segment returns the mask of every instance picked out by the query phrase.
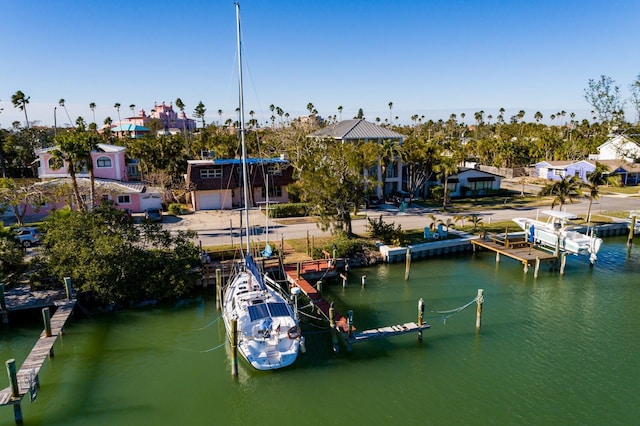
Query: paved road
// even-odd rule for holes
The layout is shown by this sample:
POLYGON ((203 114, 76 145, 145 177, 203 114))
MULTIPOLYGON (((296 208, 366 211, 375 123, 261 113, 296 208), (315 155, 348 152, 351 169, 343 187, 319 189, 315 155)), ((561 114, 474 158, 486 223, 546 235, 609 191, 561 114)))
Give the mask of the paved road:
MULTIPOLYGON (((179 217, 165 217, 165 226, 171 230, 191 229, 198 232, 200 241, 206 246, 230 244, 232 239, 235 244, 239 243, 240 211, 201 211, 179 217), (229 231, 232 226, 233 232, 229 231)), ((401 224, 403 229, 419 229, 431 224, 430 214, 434 214, 436 218, 445 221, 449 218, 453 220, 454 214, 445 214, 435 213, 428 208, 416 207, 410 207, 403 213, 388 204, 379 209, 363 211, 370 217, 378 217, 382 214, 384 222, 401 224)), ((305 238, 308 232, 310 236, 330 235, 330 232, 324 232, 317 227, 315 223, 293 223, 289 220, 276 221, 270 220, 268 236, 270 241, 280 241, 281 237, 288 239, 296 239, 305 238)), ((620 196, 604 196, 594 201, 591 210, 593 214, 609 211, 640 210, 640 198, 620 196)), ((469 211, 465 214, 475 213, 482 215, 484 223, 510 220, 515 217, 524 217, 535 218, 538 210, 548 209, 550 206, 537 208, 518 208, 514 209, 469 211)), ((267 236, 265 215, 256 208, 250 212, 250 222, 261 230, 256 238, 263 242, 267 236)), ((566 205, 566 211, 582 215, 586 215, 588 208, 588 200, 584 199, 577 203, 566 205)), ((363 219, 353 220, 353 229, 356 234, 365 234, 367 221, 363 219)))

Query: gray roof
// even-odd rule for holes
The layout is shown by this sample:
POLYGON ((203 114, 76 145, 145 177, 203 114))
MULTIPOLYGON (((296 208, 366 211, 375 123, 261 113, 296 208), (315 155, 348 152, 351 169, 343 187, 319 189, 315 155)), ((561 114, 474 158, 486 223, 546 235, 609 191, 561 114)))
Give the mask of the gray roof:
POLYGON ((404 135, 395 132, 383 127, 367 122, 363 119, 355 119, 353 120, 345 120, 336 124, 330 125, 315 132, 309 135, 309 137, 317 137, 319 138, 328 137, 339 140, 364 140, 387 139, 403 139, 404 135))

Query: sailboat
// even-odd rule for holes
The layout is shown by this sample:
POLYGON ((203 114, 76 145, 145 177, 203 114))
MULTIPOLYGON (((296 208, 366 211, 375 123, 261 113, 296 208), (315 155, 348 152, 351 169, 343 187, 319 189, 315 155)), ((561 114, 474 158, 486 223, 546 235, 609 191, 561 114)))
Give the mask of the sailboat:
POLYGON ((240 354, 257 370, 272 370, 289 366, 295 362, 302 339, 297 309, 294 303, 278 291, 277 283, 260 271, 250 253, 249 198, 249 186, 244 119, 240 18, 239 4, 235 3, 236 9, 239 80, 240 137, 241 138, 244 206, 246 241, 246 251, 243 261, 238 264, 237 271, 224 291, 223 302, 223 318, 228 336, 232 335, 232 321, 237 320, 237 343, 240 354))
POLYGON ((597 254, 602 244, 602 239, 597 237, 592 234, 588 235, 578 232, 569 220, 578 219, 575 214, 559 211, 545 210, 540 212, 548 217, 547 222, 543 221, 525 218, 514 218, 513 221, 517 224, 525 231, 528 241, 544 246, 554 250, 563 250, 569 253, 579 255, 589 255, 589 259, 592 264, 597 260, 597 254))

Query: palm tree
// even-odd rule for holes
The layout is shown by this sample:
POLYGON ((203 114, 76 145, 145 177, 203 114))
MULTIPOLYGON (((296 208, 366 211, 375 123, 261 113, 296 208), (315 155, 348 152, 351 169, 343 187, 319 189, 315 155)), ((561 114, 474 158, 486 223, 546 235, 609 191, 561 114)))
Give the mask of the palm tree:
POLYGON ((89 105, 89 107, 91 110, 93 114, 93 122, 96 123, 95 112, 96 104, 95 102, 91 102, 89 105))
POLYGON ((114 107, 117 111, 119 121, 119 125, 122 126, 121 118, 120 114, 120 110, 121 104, 117 102, 114 105, 114 107))
POLYGON ((69 121, 69 125, 72 126, 73 126, 73 122, 71 119, 67 109, 66 110, 65 99, 63 98, 62 97, 59 101, 59 106, 60 106, 64 109, 69 121))
POLYGON ((379 157, 381 166, 382 178, 382 191, 383 195, 386 188, 386 181, 387 177, 388 167, 391 163, 392 168, 396 164, 397 160, 400 156, 401 149, 399 145, 394 141, 390 139, 386 139, 378 146, 379 150, 379 157))
POLYGON ((340 117, 340 121, 342 121, 342 116, 343 106, 339 105, 341 106, 338 106, 337 110, 338 110, 340 117))
POLYGON ((606 185, 619 186, 620 182, 618 175, 610 175, 609 173, 610 169, 605 165, 597 162, 594 172, 588 174, 587 179, 588 183, 584 184, 589 198, 589 205, 586 218, 587 222, 591 222, 591 210, 593 199, 597 200, 600 195, 599 190, 599 186, 606 185))
POLYGON ((97 139, 95 135, 77 129, 71 132, 66 132, 59 135, 55 138, 56 147, 52 152, 52 168, 57 169, 63 167, 66 163, 69 176, 71 180, 74 196, 79 210, 83 211, 87 210, 86 205, 80 194, 77 179, 77 172, 86 167, 90 174, 91 186, 91 207, 95 202, 95 190, 93 170, 93 164, 91 156, 91 152, 96 149, 97 143, 97 139))
POLYGON ((221 118, 223 112, 222 109, 219 109, 217 112, 219 116, 219 122, 218 124, 220 125, 222 123, 221 118))
POLYGON ((560 180, 549 184, 542 188, 539 194, 541 196, 553 196, 551 207, 552 210, 558 204, 561 211, 565 203, 569 202, 573 203, 576 199, 582 195, 583 182, 576 176, 574 175, 570 177, 565 176, 560 180))
POLYGON ((177 98, 176 101, 176 105, 181 112, 182 125, 183 129, 183 135, 186 142, 186 127, 185 129, 186 121, 186 116, 184 113, 185 105, 181 98, 177 98))
POLYGON ((205 106, 202 101, 199 101, 199 102, 195 109, 194 108, 193 116, 202 120, 202 127, 204 130, 205 126, 205 114, 206 110, 205 106))
POLYGON ((133 118, 135 115, 135 106, 137 105, 133 104, 130 104, 129 108, 130 108, 132 115, 133 118))
POLYGON ((393 102, 389 102, 388 105, 390 113, 390 121, 391 125, 393 123, 392 118, 392 112, 393 102))
POLYGON ((28 130, 29 126, 29 123, 27 114, 27 110, 26 106, 29 102, 30 97, 26 96, 22 91, 18 90, 11 98, 13 106, 23 111, 25 116, 26 126, 28 130))

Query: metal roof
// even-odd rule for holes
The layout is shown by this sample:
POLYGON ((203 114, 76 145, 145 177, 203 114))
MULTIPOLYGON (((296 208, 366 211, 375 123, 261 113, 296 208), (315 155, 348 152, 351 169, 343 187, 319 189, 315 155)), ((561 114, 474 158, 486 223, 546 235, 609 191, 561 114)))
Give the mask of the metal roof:
POLYGON ((112 133, 113 132, 132 131, 150 131, 150 129, 146 127, 133 124, 124 124, 111 128, 112 133))
POLYGON ((353 120, 345 120, 333 125, 330 125, 315 132, 309 135, 309 137, 319 137, 317 138, 330 137, 339 140, 365 140, 388 139, 403 139, 404 135, 398 133, 383 127, 368 122, 363 119, 355 119, 353 120))
MULTIPOLYGON (((242 159, 209 159, 207 160, 188 160, 188 164, 199 165, 242 165, 242 159)), ((265 164, 276 163, 285 164, 289 161, 281 158, 247 158, 247 165, 265 164)))

